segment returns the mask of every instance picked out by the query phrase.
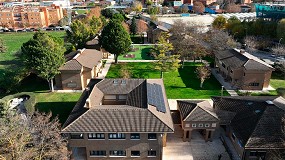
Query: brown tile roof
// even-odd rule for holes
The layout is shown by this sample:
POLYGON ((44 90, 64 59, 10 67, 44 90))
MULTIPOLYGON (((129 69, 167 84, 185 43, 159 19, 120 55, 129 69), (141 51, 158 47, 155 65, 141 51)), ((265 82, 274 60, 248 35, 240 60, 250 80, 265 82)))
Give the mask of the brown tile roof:
MULTIPOLYGON (((242 145, 246 148, 285 148, 284 143, 281 143, 281 139, 285 138, 284 134, 282 130, 282 120, 285 114, 285 109, 283 108, 285 103, 285 99, 280 97, 278 98, 274 96, 248 97, 211 97, 214 102, 214 108, 218 110, 230 111, 236 113, 230 124, 236 136, 240 141, 242 145)), ((218 117, 221 119, 223 117, 218 117)))
MULTIPOLYGON (((83 66, 84 67, 91 69, 95 66, 97 66, 101 60, 102 60, 103 56, 102 52, 94 49, 84 49, 81 51, 76 52, 77 54, 70 60, 66 62, 64 66, 60 67, 59 70, 81 70, 83 66)), ((73 51, 70 55, 74 54, 73 51)))
POLYGON ((243 67, 248 70, 270 70, 274 69, 273 67, 268 64, 264 62, 258 58, 246 52, 242 53, 240 53, 240 50, 236 49, 230 49, 228 50, 220 51, 215 54, 215 56, 227 66, 230 66, 232 69, 239 68, 243 67))
MULTIPOLYGON (((86 112, 82 114, 72 121, 69 125, 65 125, 62 131, 63 133, 84 132, 155 132, 159 133, 166 132, 173 132, 174 130, 173 123, 171 118, 170 111, 167 100, 165 92, 163 85, 163 81, 160 79, 154 79, 148 80, 140 79, 104 79, 95 85, 91 91, 90 98, 89 96, 90 101, 96 101, 95 105, 90 106, 86 112), (165 113, 158 111, 156 106, 148 105, 147 96, 147 83, 155 83, 162 86, 163 92, 163 99, 165 103, 166 109, 165 113), (101 105, 100 103, 103 97, 98 95, 97 93, 102 94, 113 94, 111 95, 120 94, 127 94, 127 101, 125 105, 101 105), (116 82, 114 85, 114 80, 116 82)), ((81 103, 85 103, 87 99, 83 99, 81 103)))
POLYGON ((178 105, 178 107, 182 116, 183 121, 219 121, 218 117, 217 116, 209 107, 211 107, 210 103, 207 101, 177 101, 178 105))

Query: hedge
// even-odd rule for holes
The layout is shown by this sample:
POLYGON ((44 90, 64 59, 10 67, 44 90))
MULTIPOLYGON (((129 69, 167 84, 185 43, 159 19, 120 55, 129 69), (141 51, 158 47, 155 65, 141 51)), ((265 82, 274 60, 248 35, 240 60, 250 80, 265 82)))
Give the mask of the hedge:
POLYGON ((33 114, 35 110, 36 99, 34 93, 28 92, 23 92, 19 93, 11 95, 6 96, 2 98, 2 102, 3 100, 5 104, 4 105, 5 108, 8 108, 9 103, 11 99, 26 95, 28 95, 30 98, 26 101, 24 102, 24 106, 27 111, 28 114, 33 114))

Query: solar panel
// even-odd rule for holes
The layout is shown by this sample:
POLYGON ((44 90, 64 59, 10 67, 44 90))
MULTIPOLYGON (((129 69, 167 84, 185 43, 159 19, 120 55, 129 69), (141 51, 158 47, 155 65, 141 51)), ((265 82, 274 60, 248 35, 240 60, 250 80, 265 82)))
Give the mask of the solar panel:
POLYGON ((160 85, 154 83, 154 84, 147 83, 147 94, 148 104, 150 104, 156 107, 158 111, 165 113, 166 111, 163 95, 162 89, 160 85))

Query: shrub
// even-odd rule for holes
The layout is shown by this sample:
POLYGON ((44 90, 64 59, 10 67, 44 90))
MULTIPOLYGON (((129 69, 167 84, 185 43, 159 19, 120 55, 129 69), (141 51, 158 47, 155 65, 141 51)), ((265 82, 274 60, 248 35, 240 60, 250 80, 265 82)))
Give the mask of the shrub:
POLYGON ((285 88, 280 88, 276 89, 276 90, 278 94, 279 95, 283 97, 285 97, 285 88))

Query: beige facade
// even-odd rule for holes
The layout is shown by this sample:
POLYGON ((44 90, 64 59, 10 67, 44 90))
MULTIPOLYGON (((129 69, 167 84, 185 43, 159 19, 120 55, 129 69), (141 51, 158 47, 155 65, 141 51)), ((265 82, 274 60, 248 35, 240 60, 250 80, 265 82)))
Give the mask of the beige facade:
POLYGON ((58 6, 53 5, 49 7, 25 6, 18 6, 8 7, 0 6, 0 25, 9 28, 31 28, 46 27, 52 24, 57 25, 59 20, 63 18, 63 13, 62 8, 58 6))
POLYGON ((82 148, 83 152, 85 150, 86 160, 93 160, 108 159, 112 156, 112 159, 141 159, 158 160, 162 159, 163 139, 163 134, 157 133, 156 135, 156 139, 149 139, 148 133, 135 133, 139 134, 139 138, 132 139, 131 133, 121 133, 125 134, 125 138, 121 139, 109 139, 109 133, 98 133, 100 134, 104 134, 104 139, 93 139, 89 137, 89 133, 82 133, 83 135, 82 139, 76 139, 69 137, 69 147, 72 151, 76 148, 82 148), (112 155, 112 151, 123 151, 126 153, 119 155, 112 155), (103 155, 93 155, 93 152, 97 151, 103 151, 103 155), (133 151, 138 151, 135 156, 133 151), (149 152, 152 151, 152 153, 149 152))

